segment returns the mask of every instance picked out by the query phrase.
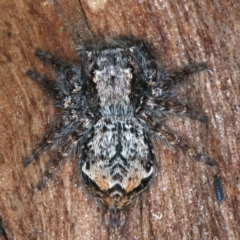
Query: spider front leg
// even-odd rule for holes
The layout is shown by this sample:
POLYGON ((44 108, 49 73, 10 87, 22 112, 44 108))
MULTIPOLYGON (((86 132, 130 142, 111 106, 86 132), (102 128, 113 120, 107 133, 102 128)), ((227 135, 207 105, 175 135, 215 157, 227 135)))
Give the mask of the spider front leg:
POLYGON ((72 66, 61 59, 50 54, 40 49, 38 49, 35 51, 35 55, 41 60, 47 64, 53 67, 56 71, 61 72, 63 72, 68 68, 72 66))
POLYGON ((41 86, 43 90, 46 90, 53 98, 53 92, 54 86, 53 81, 48 78, 45 76, 35 71, 29 70, 28 72, 27 70, 27 75, 39 85, 41 86))
MULTIPOLYGON (((74 67, 75 66, 66 63, 59 58, 52 56, 49 54, 39 49, 38 48, 35 52, 35 55, 41 60, 47 64, 51 66, 58 72, 65 72, 66 69, 73 69, 74 67)), ((42 90, 46 90, 53 95, 54 95, 55 86, 55 82, 51 80, 45 76, 41 74, 36 71, 29 70, 28 72, 27 70, 27 75, 39 85, 44 89, 42 90)))
POLYGON ((77 103, 81 100, 77 100, 82 89, 83 82, 81 70, 80 66, 74 64, 68 63, 59 58, 39 49, 37 49, 35 53, 36 56, 45 63, 49 65, 54 69, 57 74, 57 80, 53 82, 37 72, 32 71, 28 71, 27 75, 36 82, 42 87, 47 90, 51 92, 53 96, 56 100, 56 106, 64 108, 72 107, 72 108, 76 107, 73 105, 77 103), (69 101, 73 101, 72 102, 70 107, 69 101))

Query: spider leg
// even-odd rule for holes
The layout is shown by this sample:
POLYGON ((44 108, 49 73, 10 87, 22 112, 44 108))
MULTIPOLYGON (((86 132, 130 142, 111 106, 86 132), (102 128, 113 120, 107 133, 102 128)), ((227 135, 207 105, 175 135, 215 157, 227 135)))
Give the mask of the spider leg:
POLYGON ((75 151, 78 151, 77 145, 78 146, 82 139, 82 137, 86 128, 89 129, 89 128, 93 123, 94 119, 91 118, 92 116, 90 112, 89 116, 84 119, 75 129, 75 131, 72 131, 69 135, 68 139, 60 144, 62 145, 59 149, 49 161, 48 160, 47 166, 45 172, 42 177, 38 184, 38 189, 41 190, 44 188, 48 180, 52 178, 57 171, 59 170, 64 159, 75 153, 75 151))
POLYGON ((208 165, 212 167, 214 174, 214 188, 216 199, 221 202, 224 198, 223 190, 220 178, 218 175, 219 169, 219 167, 213 159, 206 155, 199 152, 187 142, 174 133, 170 130, 164 126, 159 124, 156 124, 153 128, 153 129, 157 134, 159 136, 171 145, 176 147, 183 151, 186 154, 192 159, 201 162, 203 162, 208 165))
POLYGON ((49 92, 52 97, 53 95, 54 84, 53 81, 48 78, 45 76, 35 71, 29 70, 28 72, 27 70, 27 75, 39 85, 44 89, 42 90, 47 90, 48 94, 49 92))
POLYGON ((34 161, 36 161, 50 148, 54 145, 54 142, 56 142, 61 139, 60 129, 59 125, 52 130, 52 133, 47 135, 40 143, 37 147, 29 156, 25 157, 22 161, 24 166, 26 167, 31 163, 34 161))
POLYGON ((171 145, 172 146, 176 147, 182 151, 186 154, 192 159, 196 160, 197 161, 203 162, 211 166, 215 164, 213 159, 199 152, 186 141, 169 129, 164 125, 159 123, 155 118, 151 116, 151 114, 144 110, 140 111, 139 109, 138 114, 138 119, 139 119, 145 123, 150 129, 152 131, 156 134, 167 143, 171 145))
POLYGON ((63 138, 63 135, 66 135, 67 132, 73 132, 72 129, 76 130, 77 131, 79 135, 84 132, 85 129, 92 125, 92 124, 94 120, 94 115, 90 112, 86 113, 86 115, 81 117, 77 115, 77 111, 71 109, 67 115, 68 117, 63 119, 64 121, 58 124, 41 142, 38 146, 30 155, 23 159, 23 164, 26 168, 31 162, 38 160, 46 151, 54 146, 56 148, 62 142, 64 142, 65 138, 63 138), (77 123, 77 128, 76 126, 77 123))
MULTIPOLYGON (((159 79, 155 87, 153 87, 153 91, 158 92, 165 92, 165 94, 169 91, 177 84, 184 81, 186 78, 195 73, 206 70, 207 69, 207 65, 204 63, 197 63, 199 64, 194 64, 190 65, 178 70, 176 70, 173 72, 165 75, 163 79, 159 79)), ((160 75, 162 78, 161 74, 160 75)))
POLYGON ((207 116, 203 114, 201 114, 189 108, 189 106, 183 104, 172 102, 167 101, 156 98, 153 98, 149 96, 145 96, 140 99, 140 106, 137 108, 136 113, 140 112, 143 110, 150 112, 154 115, 159 115, 163 114, 167 115, 172 113, 178 115, 184 115, 192 119, 194 119, 199 120, 203 122, 207 122, 207 116))
POLYGON ((52 178, 55 173, 59 170, 64 159, 69 156, 80 140, 82 138, 76 133, 78 132, 73 132, 68 138, 67 140, 62 147, 58 150, 56 154, 53 155, 55 156, 48 161, 46 169, 43 176, 39 182, 38 185, 38 189, 41 190, 44 188, 48 180, 52 178))
POLYGON ((157 134, 157 135, 163 139, 168 143, 173 146, 178 148, 181 150, 191 158, 197 161, 203 162, 208 165, 213 166, 214 164, 214 160, 206 155, 203 154, 199 152, 186 141, 176 134, 174 133, 169 129, 165 126, 160 124, 155 124, 155 125, 150 128, 157 134))
POLYGON ((51 90, 54 94, 54 97, 58 100, 67 96, 73 95, 80 92, 82 88, 83 81, 81 75, 81 68, 77 65, 65 62, 60 58, 53 56, 50 54, 42 50, 38 49, 37 49, 35 53, 36 56, 45 63, 51 66, 58 74, 57 80, 53 83, 45 77, 40 74, 36 72, 30 71, 27 72, 28 76, 37 82, 42 86, 46 88, 51 90))
POLYGON ((58 150, 48 162, 46 170, 41 180, 39 181, 38 185, 39 191, 43 188, 48 180, 59 170, 63 160, 71 154, 78 150, 77 146, 81 141, 86 129, 90 128, 94 121, 94 116, 90 112, 76 122, 76 118, 72 123, 69 119, 65 119, 64 127, 58 126, 54 129, 52 134, 50 134, 48 138, 43 140, 37 149, 29 156, 23 159, 23 163, 26 168, 31 162, 39 159, 49 148, 53 147, 56 149, 57 146, 59 146, 58 150), (67 139, 62 136, 68 133, 68 137, 67 139))
POLYGON ((53 56, 39 49, 34 53, 43 61, 51 66, 55 69, 57 73, 57 77, 55 81, 51 80, 45 76, 35 71, 29 70, 26 74, 37 83, 52 96, 55 101, 55 106, 66 109, 75 109, 78 111, 82 111, 86 110, 86 102, 84 97, 81 91, 82 89, 83 81, 81 75, 81 68, 76 65, 67 63, 63 61, 59 58, 53 56))
POLYGON ((47 64, 53 67, 56 71, 61 72, 65 71, 65 69, 71 66, 71 65, 65 62, 61 59, 57 57, 53 56, 50 54, 40 49, 38 49, 35 51, 35 55, 41 60, 47 64))
POLYGON ((65 133, 70 128, 69 126, 78 120, 78 116, 76 115, 76 111, 72 110, 71 109, 67 115, 69 117, 62 119, 64 120, 57 125, 57 126, 52 129, 50 133, 47 134, 44 138, 33 151, 31 154, 23 159, 23 165, 26 167, 34 161, 37 161, 47 150, 51 148, 55 145, 55 147, 63 140, 62 137, 63 133, 65 133))
POLYGON ((223 189, 221 183, 220 177, 218 176, 219 168, 219 167, 215 161, 211 158, 210 157, 199 152, 186 141, 162 124, 161 125, 150 111, 149 108, 144 110, 143 101, 141 101, 140 106, 136 111, 137 118, 144 123, 156 134, 168 144, 172 146, 176 147, 182 151, 192 159, 196 161, 204 162, 206 164, 212 167, 212 169, 214 173, 214 189, 216 197, 218 201, 222 201, 224 198, 223 189))

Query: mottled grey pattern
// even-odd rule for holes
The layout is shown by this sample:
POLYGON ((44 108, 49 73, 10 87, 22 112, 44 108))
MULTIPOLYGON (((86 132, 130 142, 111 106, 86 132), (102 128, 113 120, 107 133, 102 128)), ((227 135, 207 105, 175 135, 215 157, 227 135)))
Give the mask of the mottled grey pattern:
MULTIPOLYGON (((60 167, 64 159, 69 159, 74 155, 78 157, 78 164, 79 174, 92 194, 101 201, 106 210, 105 217, 105 223, 115 227, 120 227, 124 225, 125 219, 124 209, 148 186, 156 171, 155 155, 152 143, 154 136, 162 139, 167 143, 180 149, 191 158, 205 163, 211 166, 215 164, 211 158, 199 152, 166 126, 165 120, 173 115, 190 117, 190 118, 206 122, 208 118, 204 115, 192 110, 186 105, 173 101, 177 84, 182 82, 190 75, 207 69, 204 63, 190 65, 166 74, 159 63, 154 58, 145 44, 140 41, 125 40, 113 41, 105 45, 94 47, 79 46, 78 51, 81 58, 81 64, 68 63, 41 50, 36 50, 36 56, 44 62, 52 66, 56 73, 56 79, 53 81, 35 71, 28 71, 27 75, 40 85, 52 98, 56 106, 62 109, 62 113, 55 127, 47 135, 35 150, 22 161, 27 167, 31 162, 40 158, 46 152, 52 148, 52 154, 48 162, 44 175, 37 185, 40 191, 60 167)), ((220 185, 217 179, 217 193, 220 197, 220 185)))

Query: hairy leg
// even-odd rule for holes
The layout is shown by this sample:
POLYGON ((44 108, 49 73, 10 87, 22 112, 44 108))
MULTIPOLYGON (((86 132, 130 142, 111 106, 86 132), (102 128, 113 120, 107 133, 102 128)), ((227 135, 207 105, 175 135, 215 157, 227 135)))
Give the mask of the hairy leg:
POLYGON ((51 179, 60 168, 62 163, 65 158, 69 156, 76 146, 80 140, 77 133, 75 132, 71 134, 66 141, 63 146, 58 149, 57 153, 55 153, 53 157, 48 161, 45 172, 44 172, 43 176, 39 182, 38 185, 38 189, 41 190, 44 188, 48 180, 51 179))
POLYGON ((194 119, 199 120, 203 122, 207 122, 207 116, 199 113, 189 108, 189 106, 183 104, 172 102, 171 102, 148 96, 145 96, 140 99, 140 104, 136 111, 137 114, 143 110, 156 115, 168 115, 172 113, 177 115, 180 116, 186 116, 192 119, 194 119))
POLYGON ((54 86, 54 82, 45 76, 35 71, 29 70, 27 73, 28 76, 33 80, 40 86, 42 87, 42 89, 47 91, 51 96, 52 98, 53 96, 54 86))
MULTIPOLYGON (((66 96, 68 96, 76 94, 80 92, 81 91, 83 82, 81 74, 81 68, 77 65, 73 65, 75 64, 68 63, 57 57, 51 55, 46 52, 39 49, 37 49, 35 53, 36 56, 45 63, 49 65, 58 73, 58 77, 56 81, 55 81, 53 86, 52 82, 50 87, 54 93, 54 97, 57 99, 62 99, 66 96)), ((46 87, 45 81, 46 77, 41 77, 40 73, 29 71, 28 75, 42 86, 48 88, 49 82, 46 87), (37 80, 38 78, 39 80, 38 82, 37 80), (44 81, 40 81, 41 79, 44 81)))
POLYGON ((50 134, 49 134, 39 143, 37 147, 29 156, 25 157, 22 161, 24 166, 26 167, 34 161, 37 161, 45 152, 51 148, 62 139, 61 134, 62 130, 61 127, 57 126, 52 130, 50 134))
POLYGON ((163 139, 169 144, 175 147, 176 147, 182 151, 186 154, 192 159, 196 160, 197 161, 203 162, 211 166, 215 165, 214 164, 214 160, 211 158, 199 152, 186 141, 181 138, 181 137, 174 133, 169 129, 165 126, 160 124, 156 124, 150 128, 159 136, 159 137, 163 139))
MULTIPOLYGON (((67 129, 69 125, 70 124, 66 124, 67 126, 65 129, 65 136, 68 136, 67 138, 62 136, 64 132, 63 129, 60 134, 57 134, 58 139, 52 139, 48 141, 51 142, 51 145, 57 142, 58 141, 60 141, 59 146, 59 147, 52 157, 50 159, 47 164, 47 166, 43 176, 39 182, 38 185, 38 189, 41 190, 43 189, 49 179, 51 179, 58 170, 59 170, 64 159, 77 153, 80 147, 78 146, 81 145, 81 141, 86 129, 90 128, 94 121, 92 113, 89 112, 86 116, 78 121, 76 125, 71 128, 67 129), (66 131, 69 133, 66 135, 66 131)), ((47 150, 45 148, 43 152, 43 149, 40 144, 40 148, 41 154, 43 153, 47 150)), ((40 157, 38 154, 38 158, 40 157)))
POLYGON ((136 112, 138 119, 147 125, 151 131, 169 144, 179 149, 189 156, 192 159, 203 162, 211 166, 214 165, 214 160, 209 157, 199 152, 186 141, 169 129, 163 124, 161 124, 158 120, 157 115, 156 117, 150 112, 143 109, 137 109, 136 112))
POLYGON ((207 65, 204 63, 197 63, 199 64, 194 64, 190 65, 178 70, 173 71, 172 73, 162 75, 161 71, 158 78, 160 78, 156 81, 156 85, 153 88, 153 92, 155 92, 155 95, 159 95, 159 97, 162 93, 162 92, 166 95, 170 94, 171 91, 173 87, 177 84, 182 82, 186 79, 191 75, 201 71, 203 71, 207 69, 207 65))
POLYGON ((64 71, 68 68, 71 68, 72 66, 72 65, 67 63, 61 59, 50 54, 40 49, 38 49, 35 51, 35 55, 41 60, 52 67, 55 71, 63 72, 64 71))
POLYGON ((48 149, 49 149, 53 147, 55 148, 65 142, 66 137, 68 134, 72 134, 73 132, 77 132, 80 136, 84 131, 93 124, 94 120, 94 116, 91 112, 87 112, 84 116, 81 116, 81 112, 78 112, 74 110, 68 110, 63 116, 63 120, 54 128, 52 130, 41 142, 37 147, 30 155, 23 159, 23 163, 26 168, 31 162, 38 160, 48 149))

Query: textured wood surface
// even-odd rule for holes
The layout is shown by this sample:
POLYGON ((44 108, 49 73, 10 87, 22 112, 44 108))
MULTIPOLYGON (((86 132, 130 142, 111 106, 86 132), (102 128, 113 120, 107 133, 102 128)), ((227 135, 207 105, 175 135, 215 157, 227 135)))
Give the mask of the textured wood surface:
POLYGON ((0 235, 0 239, 50 239, 75 239, 121 239, 125 240, 140 239, 240 239, 240 108, 240 6, 237 0, 198 1, 114 0, 24 1, 2 0, 0 4, 0 216, 5 235, 0 235), (213 189, 213 174, 211 169, 203 164, 193 162, 177 150, 171 149, 161 142, 156 142, 155 146, 158 151, 158 172, 149 190, 131 206, 126 224, 123 230, 117 233, 105 227, 101 208, 87 193, 77 176, 76 161, 68 161, 63 165, 61 170, 41 193, 35 188, 42 172, 48 156, 42 157, 39 163, 31 164, 26 170, 22 164, 22 158, 31 152, 48 128, 54 124, 55 111, 48 98, 26 75, 27 69, 36 69, 46 74, 50 74, 51 70, 47 68, 33 55, 37 47, 74 62, 79 61, 74 47, 79 42, 78 35, 84 40, 93 39, 111 38, 131 35, 149 42, 155 50, 155 55, 167 70, 190 63, 206 61, 210 70, 197 74, 188 82, 179 88, 179 100, 189 103, 198 110, 206 113, 209 117, 209 123, 202 123, 187 119, 173 119, 167 123, 200 150, 216 159, 220 167, 220 173, 224 188, 225 200, 220 203, 216 201, 213 189))

